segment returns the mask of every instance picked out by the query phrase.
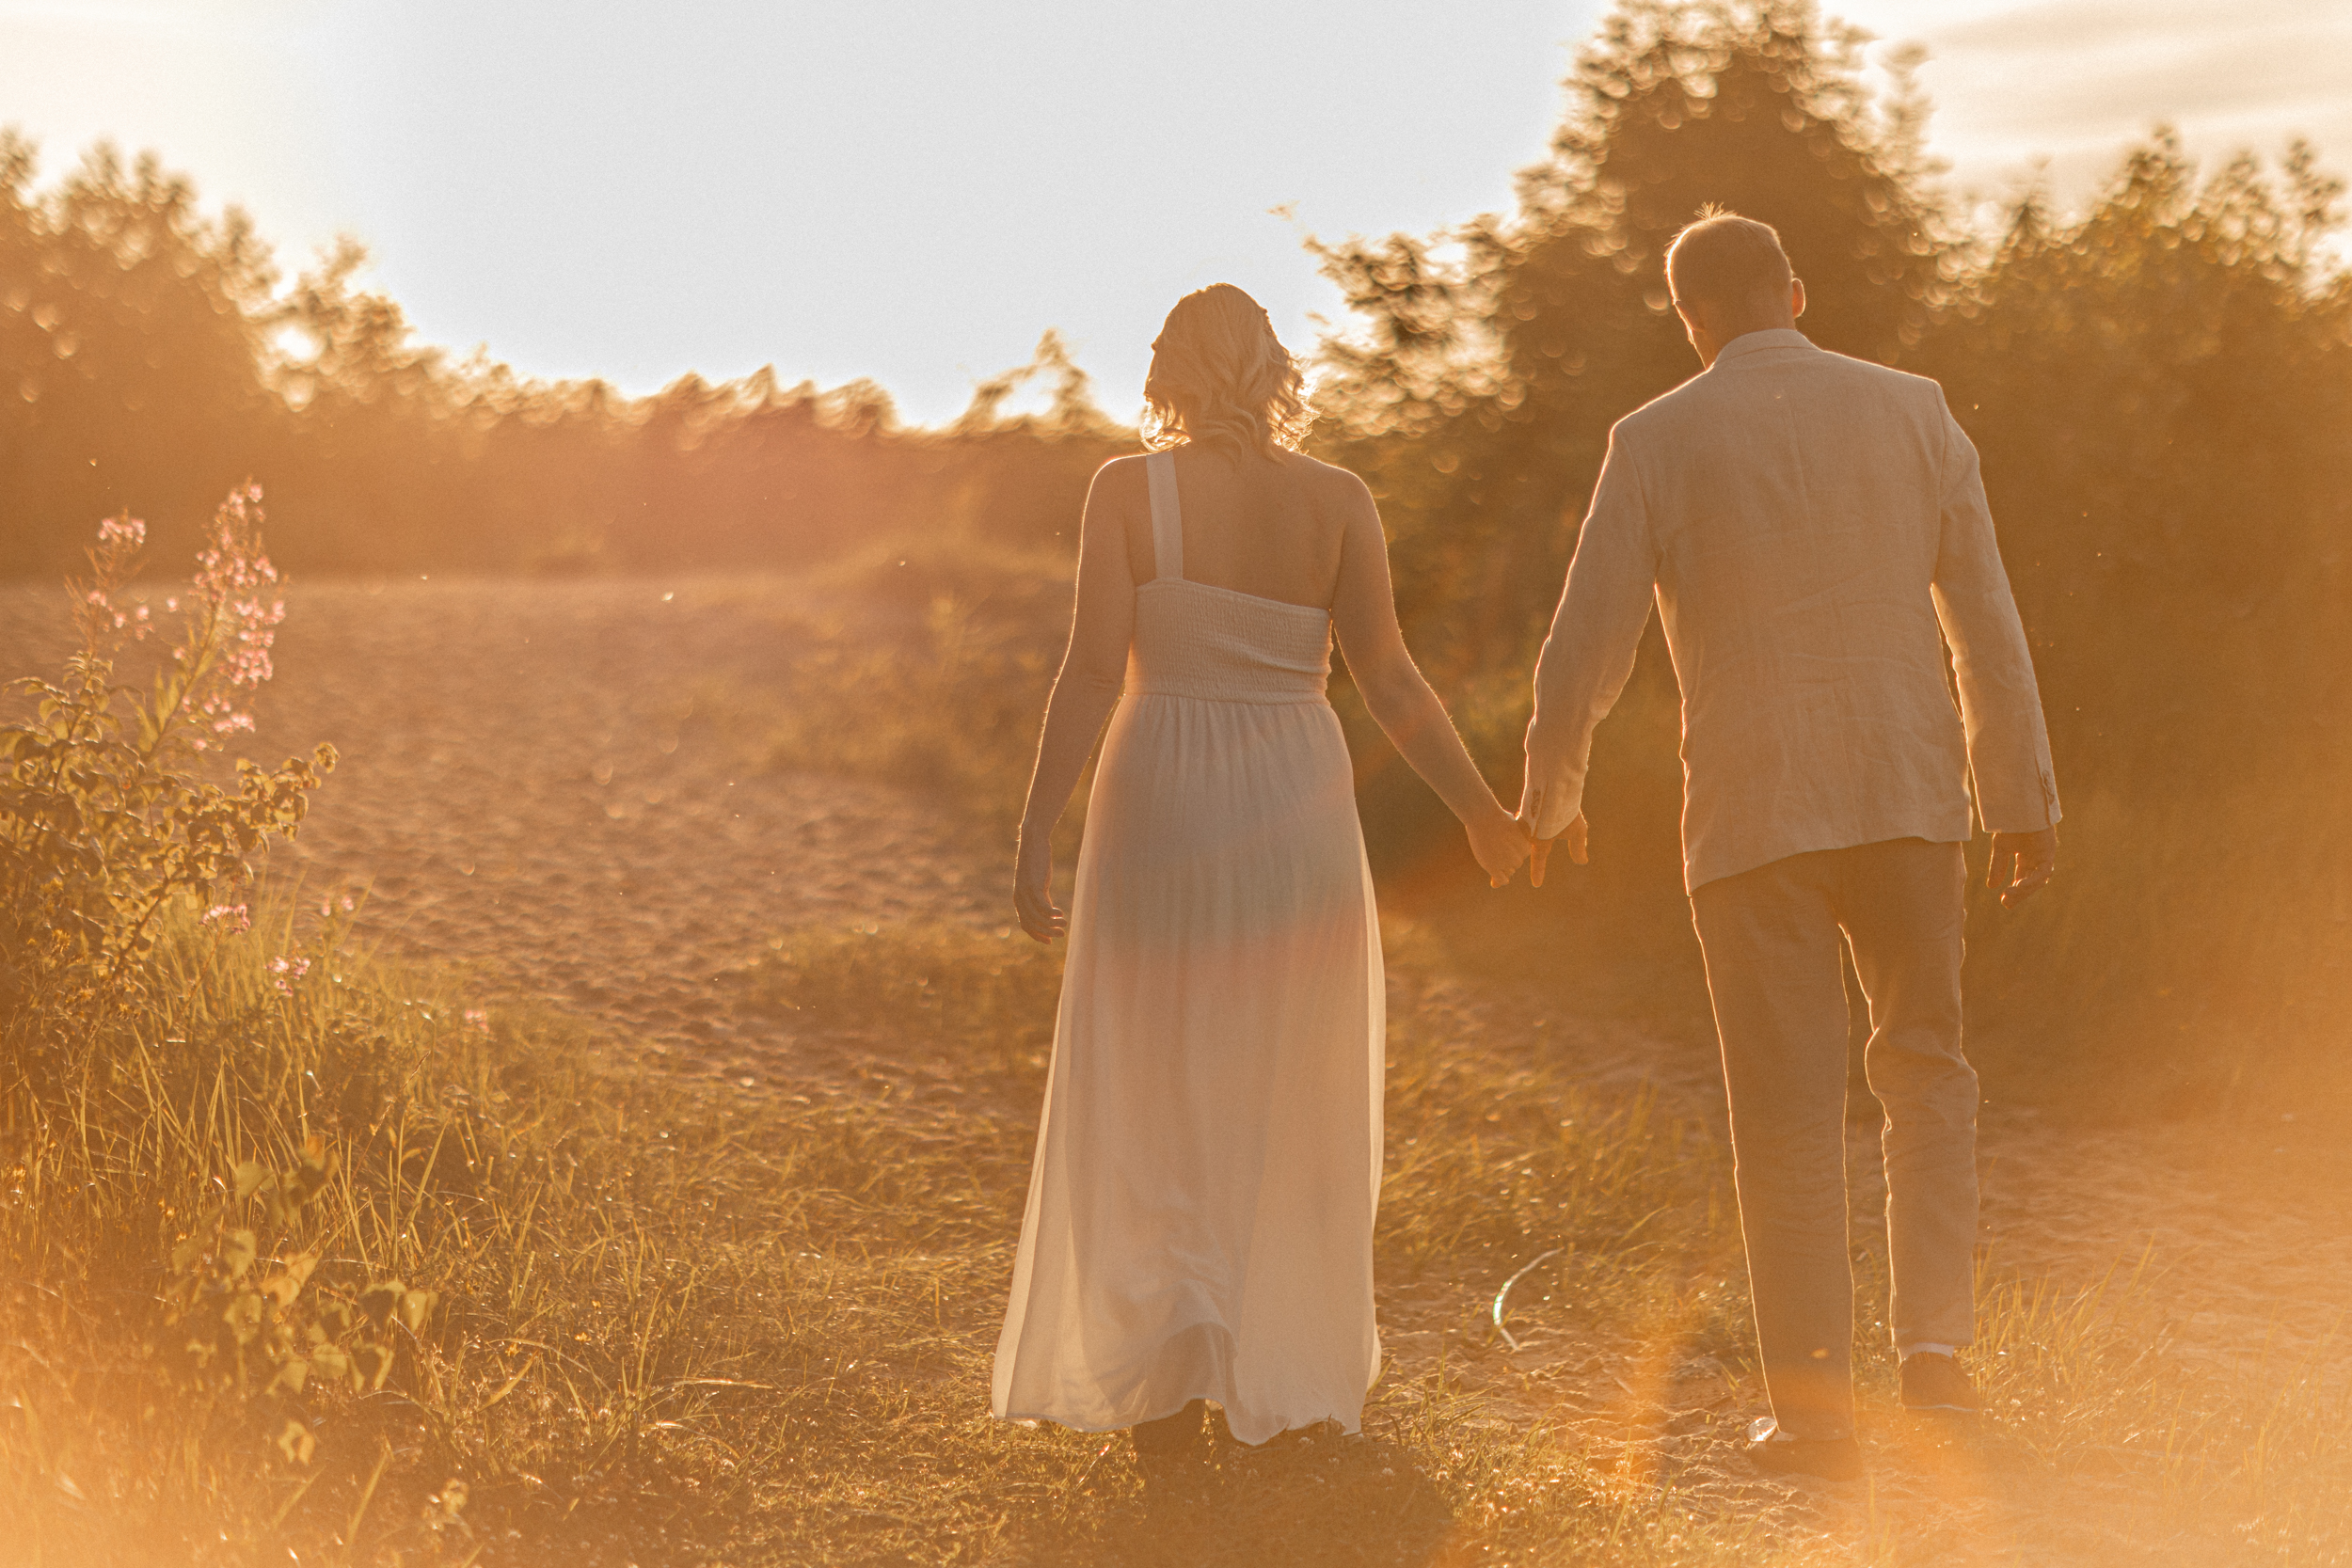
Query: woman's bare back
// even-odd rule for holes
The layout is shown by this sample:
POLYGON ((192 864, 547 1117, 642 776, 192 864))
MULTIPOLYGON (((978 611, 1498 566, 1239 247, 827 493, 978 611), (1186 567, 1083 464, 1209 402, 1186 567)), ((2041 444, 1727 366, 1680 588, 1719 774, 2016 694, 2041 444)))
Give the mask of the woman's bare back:
MULTIPOLYGON (((1352 475, 1298 453, 1285 451, 1274 460, 1232 456, 1218 451, 1185 449, 1174 455, 1184 532, 1184 577, 1195 582, 1311 608, 1330 609, 1339 592, 1346 531, 1345 501, 1361 487, 1352 475)), ((1120 499, 1132 578, 1139 585, 1155 576, 1148 494, 1141 458, 1124 460, 1120 499)))

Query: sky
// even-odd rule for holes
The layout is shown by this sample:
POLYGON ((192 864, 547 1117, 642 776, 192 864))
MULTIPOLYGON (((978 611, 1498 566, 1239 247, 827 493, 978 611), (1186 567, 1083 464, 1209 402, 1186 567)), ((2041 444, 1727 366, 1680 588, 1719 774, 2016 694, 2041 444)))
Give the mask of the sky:
MULTIPOLYGON (((246 207, 292 277, 337 233, 355 235, 374 257, 368 282, 398 300, 425 341, 486 352, 529 375, 603 378, 643 393, 691 371, 723 380, 771 364, 784 382, 878 380, 913 421, 952 419, 978 382, 1026 361, 1044 328, 1062 330, 1111 414, 1133 417, 1152 336, 1178 294, 1216 280, 1250 289, 1295 350, 1343 314, 1304 238, 1434 230, 1509 205, 1514 172, 1540 158, 1565 102, 1558 85, 1607 8, 1600 0, 1205 0, 1186 6, 1041 0, 713 0, 659 6, 588 0, 0 0, 0 119, 39 141, 45 185, 103 136, 191 175, 207 208, 246 207)), ((2352 161, 2352 0, 1833 0, 1824 9, 1874 34, 1871 59, 1908 40, 1930 51, 1919 77, 1937 105, 1930 138, 1958 191, 1993 200, 2042 178, 2064 202, 2087 198, 2132 141, 2165 120, 2207 160, 2310 136, 2338 172, 2352 161)))

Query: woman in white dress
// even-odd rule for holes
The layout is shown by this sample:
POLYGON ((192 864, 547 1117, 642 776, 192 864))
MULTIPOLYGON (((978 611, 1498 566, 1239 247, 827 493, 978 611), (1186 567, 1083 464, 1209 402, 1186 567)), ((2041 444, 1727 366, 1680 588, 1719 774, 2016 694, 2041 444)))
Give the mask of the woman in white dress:
POLYGON ((1009 1307, 994 1365, 993 1411, 1095 1432, 1132 1427, 1141 1456, 1199 1453, 1207 1400, 1221 1403, 1233 1437, 1250 1445, 1324 1420, 1354 1433, 1379 1361, 1372 1280, 1373 1225, 1382 1162, 1384 981, 1375 904, 1341 727, 1324 694, 1334 631, 1368 711, 1464 823, 1476 859, 1500 887, 1529 854, 1528 840, 1479 773, 1400 638, 1377 509, 1361 480, 1291 450, 1307 420, 1298 368, 1248 293, 1218 284, 1181 299, 1157 340, 1146 388, 1155 452, 1104 465, 1085 504, 1073 635, 1049 705, 1021 832, 1014 900, 1025 932, 1047 942, 1066 929, 1050 895, 1050 835, 1109 717, 1080 853, 1050 1077, 1009 1307))

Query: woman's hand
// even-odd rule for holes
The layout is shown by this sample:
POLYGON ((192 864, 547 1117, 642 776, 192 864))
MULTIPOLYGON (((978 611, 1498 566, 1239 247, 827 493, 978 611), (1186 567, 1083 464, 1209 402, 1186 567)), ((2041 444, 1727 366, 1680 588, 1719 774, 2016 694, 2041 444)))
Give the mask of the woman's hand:
POLYGON ((1017 917, 1025 933, 1043 944, 1063 935, 1067 927, 1064 913, 1051 899, 1052 858, 1049 836, 1041 832, 1034 840, 1025 834, 1017 852, 1014 897, 1017 917))
POLYGON ((1490 802, 1489 808, 1466 826, 1473 854, 1489 876, 1492 887, 1502 888, 1531 853, 1530 840, 1518 820, 1490 802))

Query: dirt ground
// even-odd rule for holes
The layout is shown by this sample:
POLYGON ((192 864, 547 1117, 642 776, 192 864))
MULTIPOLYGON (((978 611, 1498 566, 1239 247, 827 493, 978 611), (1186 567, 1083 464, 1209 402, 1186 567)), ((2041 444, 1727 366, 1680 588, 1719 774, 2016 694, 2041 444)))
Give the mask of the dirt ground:
MULTIPOLYGON (((719 976, 780 930, 814 923, 1003 922, 1005 867, 934 801, 860 780, 764 773, 747 766, 743 739, 707 718, 729 686, 772 683, 796 653, 794 588, 760 581, 514 583, 421 581, 296 585, 249 752, 269 761, 331 739, 343 757, 278 876, 297 869, 307 899, 342 888, 368 889, 367 929, 391 953, 464 966, 496 995, 544 999, 695 1068, 755 1083, 897 1071, 885 1054, 846 1064, 776 1025, 735 1014, 719 976)), ((2338 1330, 2352 1298, 2352 1160, 2328 1130, 2286 1119, 2274 1126, 2152 1126, 2090 1131, 1996 1106, 1984 1121, 1985 1229, 1995 1272, 2043 1275, 2067 1288, 2143 1265, 2173 1354, 2227 1366, 2267 1353, 2341 1378, 2352 1365, 2338 1330)), ((1747 1415, 1714 1368, 1637 1369, 1527 1323, 1528 1350, 1514 1355, 1490 1332, 1485 1295, 1464 1285, 1390 1291, 1382 1309, 1398 1371, 1409 1375, 1443 1353, 1505 1410, 1565 1419, 1601 1444, 1637 1442, 1654 1455, 1687 1448, 1700 1485, 1746 1496, 1757 1485, 1711 1462, 1747 1415)), ((1722 1094, 1707 1052, 1596 1019, 1533 1036, 1538 1002, 1443 990, 1459 1029, 1523 1036, 1600 1084, 1651 1083, 1680 1114, 1720 1127, 1722 1094)), ((54 587, 0 587, 0 675, 54 672, 65 647, 64 596, 54 587)), ((1859 1232, 1878 1202, 1872 1140, 1858 1133, 1852 1149, 1859 1232)))
MULTIPOLYGON (((780 929, 814 923, 983 918, 982 870, 930 803, 870 783, 763 773, 748 765, 741 737, 716 734, 707 717, 716 692, 772 679, 796 653, 792 594, 769 585, 590 581, 546 584, 425 581, 295 584, 273 656, 278 673, 255 701, 256 728, 236 749, 270 762, 331 740, 342 755, 294 843, 276 850, 272 879, 307 895, 366 890, 363 930, 391 955, 459 965, 494 994, 548 1000, 665 1051, 742 1073, 777 1069, 788 1042, 757 1020, 735 1016, 713 977, 780 929)), ((54 588, 0 587, 0 672, 54 674, 69 644, 63 595, 54 588)))

